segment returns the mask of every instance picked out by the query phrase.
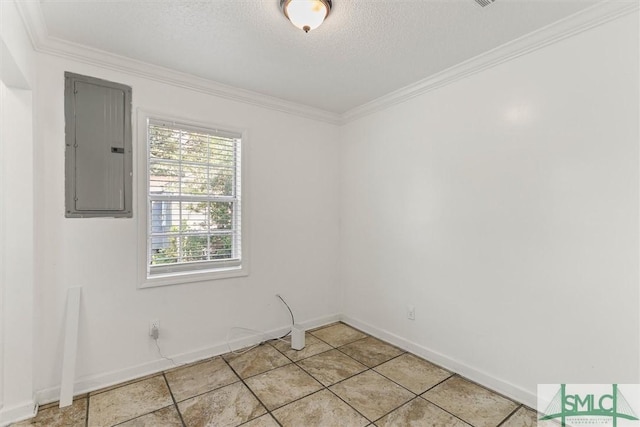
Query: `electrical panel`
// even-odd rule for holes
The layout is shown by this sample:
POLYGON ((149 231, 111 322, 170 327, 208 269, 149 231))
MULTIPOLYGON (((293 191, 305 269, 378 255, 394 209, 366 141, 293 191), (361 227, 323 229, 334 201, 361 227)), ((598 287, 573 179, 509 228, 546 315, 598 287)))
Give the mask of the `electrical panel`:
POLYGON ((65 212, 67 218, 100 217, 132 217, 132 158, 131 103, 132 89, 127 86, 91 77, 65 72, 65 173, 66 201, 65 212))

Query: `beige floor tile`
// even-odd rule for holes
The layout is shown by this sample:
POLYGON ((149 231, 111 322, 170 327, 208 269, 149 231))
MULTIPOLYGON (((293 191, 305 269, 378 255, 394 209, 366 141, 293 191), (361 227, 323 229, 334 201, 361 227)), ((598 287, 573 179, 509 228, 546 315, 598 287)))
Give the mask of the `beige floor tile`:
POLYGON ((522 407, 512 415, 501 427, 521 427, 554 426, 558 427, 561 425, 552 421, 546 421, 538 422, 538 416, 536 412, 530 409, 522 407))
POLYGON ((244 384, 238 382, 178 403, 178 407, 187 427, 216 426, 235 426, 265 414, 266 410, 244 384))
POLYGON ((378 372, 417 394, 420 394, 451 376, 451 373, 439 367, 413 355, 407 353, 393 359, 374 368, 374 370, 378 372))
POLYGON ((234 354, 230 353, 223 356, 229 363, 229 364, 242 379, 262 373, 275 368, 291 363, 292 362, 270 345, 264 344, 242 354, 234 354))
POLYGON ((246 423, 240 427, 279 427, 278 423, 274 419, 271 415, 267 414, 246 423))
POLYGON ((355 341, 367 337, 367 335, 342 323, 338 323, 333 325, 310 332, 313 335, 319 338, 323 341, 335 347, 338 347, 355 341))
POLYGON ((94 395, 89 398, 89 427, 109 426, 138 417, 164 407, 171 405, 173 402, 164 378, 160 375, 94 395))
POLYGON ((367 371, 330 387, 330 389, 346 402, 372 421, 377 419, 415 397, 414 394, 396 384, 377 373, 372 371, 367 371))
POLYGON ((321 384, 319 383, 296 365, 291 364, 247 379, 245 381, 247 385, 265 405, 270 410, 272 410, 312 393, 322 388, 321 384))
POLYGON ((366 370, 368 368, 352 358, 339 351, 334 349, 300 361, 298 364, 301 367, 324 385, 329 386, 366 370))
POLYGON ((378 427, 395 427, 399 426, 408 427, 472 427, 439 408, 435 405, 419 397, 418 397, 387 415, 374 424, 378 427))
POLYGON ((304 427, 308 426, 321 427, 363 427, 368 425, 369 421, 326 389, 318 392, 278 409, 273 412, 274 417, 280 422, 283 427, 304 427))
POLYGON ((64 408, 59 408, 56 406, 50 406, 44 409, 39 409, 38 414, 34 418, 13 424, 11 426, 16 427, 35 426, 42 427, 84 427, 86 423, 87 398, 74 400, 72 405, 64 408))
POLYGON ((181 401, 186 399, 230 384, 239 380, 222 358, 216 356, 216 358, 203 362, 190 365, 170 371, 165 374, 171 390, 176 401, 181 401))
POLYGON ((175 405, 170 406, 154 412, 134 419, 118 425, 118 427, 160 427, 158 426, 167 427, 182 427, 183 425, 175 405))
POLYGON ((150 374, 142 377, 136 378, 116 384, 98 390, 92 391, 88 394, 91 396, 98 394, 128 385, 148 379, 156 376, 159 374, 155 373, 154 374, 150 374))
POLYGON ((291 350, 290 337, 286 337, 283 342, 279 340, 272 342, 272 345, 290 359, 294 361, 298 361, 332 349, 328 344, 320 340, 309 333, 305 334, 305 347, 301 350, 291 350))
POLYGON ((372 337, 367 337, 367 338, 360 340, 354 342, 340 347, 340 351, 345 353, 367 366, 372 367, 376 366, 402 354, 405 351, 372 337))
POLYGON ((164 376, 156 374, 106 388, 75 399, 73 406, 60 410, 55 402, 41 406, 37 417, 12 425, 16 427, 34 426, 47 427, 96 427, 116 425, 126 427, 181 427, 183 420, 187 427, 214 426, 277 427, 281 426, 376 427, 471 427, 539 427, 536 412, 415 356, 341 323, 307 331, 305 350, 292 351, 288 342, 274 341, 259 346, 241 355, 230 354, 166 371, 164 376), (178 401, 177 409, 170 394, 178 401))
POLYGON ((517 404, 480 386, 458 376, 454 376, 423 394, 422 396, 444 409, 476 427, 495 427, 517 408, 517 404))

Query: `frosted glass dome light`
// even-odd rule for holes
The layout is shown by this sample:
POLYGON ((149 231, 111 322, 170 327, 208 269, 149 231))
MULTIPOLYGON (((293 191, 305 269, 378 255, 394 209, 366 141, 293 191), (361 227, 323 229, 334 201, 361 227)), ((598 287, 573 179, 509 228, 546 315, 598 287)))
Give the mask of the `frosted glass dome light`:
POLYGON ((311 30, 315 29, 321 25, 330 12, 332 5, 332 0, 281 0, 281 7, 285 15, 294 25, 307 33, 311 30))

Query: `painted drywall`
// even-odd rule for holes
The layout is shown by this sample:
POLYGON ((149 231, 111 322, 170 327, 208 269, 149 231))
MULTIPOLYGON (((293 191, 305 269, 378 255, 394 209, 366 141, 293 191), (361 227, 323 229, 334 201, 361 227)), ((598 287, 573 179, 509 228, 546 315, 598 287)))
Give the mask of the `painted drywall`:
POLYGON ((0 3, 0 36, 2 47, 0 51, 2 54, 2 76, 3 80, 12 80, 11 83, 5 81, 5 84, 12 87, 18 86, 22 89, 30 89, 35 74, 34 61, 34 54, 29 37, 23 24, 21 16, 16 5, 13 1, 4 1, 0 3))
POLYGON ((639 125, 638 64, 638 13, 634 13, 349 124, 341 130, 341 252, 340 279, 345 319, 534 406, 537 383, 638 383, 640 379, 638 261, 638 129, 639 125), (415 306, 415 321, 407 320, 406 306, 415 306))
POLYGON ((32 340, 33 334, 34 260, 34 226, 33 161, 32 114, 32 91, 8 88, 3 83, 1 88, 3 124, 2 131, 2 160, 3 188, 2 195, 3 263, 2 274, 3 296, 2 301, 3 343, 3 387, 4 411, 12 411, 19 406, 33 409, 33 373, 34 357, 32 340))
MULTIPOLYGON (((228 100, 131 75, 43 54, 38 56, 36 150, 36 173, 38 258, 36 309, 36 348, 39 360, 35 377, 40 401, 54 399, 60 380, 62 330, 66 288, 82 286, 77 373, 79 387, 89 389, 170 366, 169 362, 162 360, 147 332, 150 319, 160 319, 160 345, 164 354, 181 362, 224 351, 229 329, 236 326, 264 330, 284 330, 290 322, 288 311, 274 295, 278 292, 289 302, 298 322, 312 324, 337 318, 338 197, 337 127, 275 111, 228 100), (250 274, 246 277, 144 289, 137 288, 137 219, 142 213, 135 204, 134 219, 65 219, 64 214, 64 127, 63 96, 65 70, 132 86, 134 115, 140 109, 192 121, 247 130, 244 146, 248 178, 244 201, 248 209, 244 230, 250 237, 250 274)), ((134 128, 134 152, 141 143, 134 128)), ((141 177, 134 169, 134 182, 141 177)))
POLYGON ((0 424, 33 414, 34 407, 33 368, 34 364, 33 337, 34 253, 33 128, 32 86, 35 69, 33 50, 14 2, 0 2, 0 214, 0 309, 0 424))

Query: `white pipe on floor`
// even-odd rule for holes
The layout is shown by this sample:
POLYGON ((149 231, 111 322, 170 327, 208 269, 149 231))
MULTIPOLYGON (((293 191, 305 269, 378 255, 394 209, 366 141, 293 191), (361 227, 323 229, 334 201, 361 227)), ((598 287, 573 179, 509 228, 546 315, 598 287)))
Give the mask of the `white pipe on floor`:
POLYGON ((73 393, 75 374, 75 370, 77 351, 80 301, 81 287, 68 288, 67 294, 67 298, 64 345, 64 350, 62 368, 62 378, 60 391, 59 408, 71 405, 73 401, 73 393))

